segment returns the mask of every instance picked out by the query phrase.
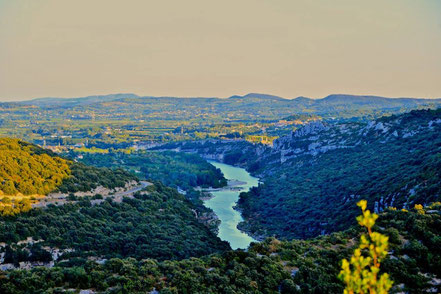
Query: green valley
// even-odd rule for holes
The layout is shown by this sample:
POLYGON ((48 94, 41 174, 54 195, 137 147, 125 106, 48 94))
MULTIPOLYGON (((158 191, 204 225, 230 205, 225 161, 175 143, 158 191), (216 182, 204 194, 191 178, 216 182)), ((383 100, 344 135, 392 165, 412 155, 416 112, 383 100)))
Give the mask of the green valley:
POLYGON ((0 0, 0 294, 436 294, 441 290, 441 0, 372 0, 368 1, 290 0, 157 1, 151 0, 108 1, 0 0))
MULTIPOLYGON (((244 109, 265 105, 278 113, 264 112, 258 120, 235 113, 241 120, 179 125, 168 137, 132 137, 122 130, 136 130, 127 122, 117 119, 121 131, 117 137, 112 129, 98 127, 99 119, 82 121, 92 131, 53 141, 47 139, 39 146, 16 139, 2 138, 2 207, 4 212, 0 219, 0 288, 3 293, 51 293, 88 291, 92 293, 273 293, 341 293, 344 285, 338 278, 342 259, 349 258, 359 243, 362 228, 356 226, 357 202, 366 198, 370 210, 380 215, 374 230, 386 235, 390 243, 386 258, 381 265, 381 271, 389 274, 393 283, 392 292, 420 293, 440 290, 440 183, 441 109, 414 110, 402 113, 406 108, 389 108, 377 103, 390 103, 377 98, 365 107, 348 107, 350 117, 341 108, 347 97, 332 96, 323 102, 308 102, 315 111, 311 114, 287 112, 279 105, 287 102, 274 97, 230 97, 234 103, 249 103, 244 109), (210 190, 240 193, 236 207, 245 219, 237 227, 260 241, 251 243, 248 249, 231 250, 230 245, 218 237, 220 219, 203 203, 212 196, 210 190), (241 193, 236 179, 229 174, 229 181, 208 159, 243 168, 260 179, 258 186, 241 193), (367 108, 369 115, 361 115, 367 108), (330 117, 341 113, 338 119, 330 117)), ((93 107, 104 98, 71 100, 74 105, 38 105, 60 118, 74 107, 93 107)), ((118 100, 119 107, 125 103, 170 103, 173 99, 134 98, 121 100, 118 95, 108 106, 118 100)), ((197 107, 190 99, 183 106, 207 114, 203 106, 197 107)), ((166 116, 168 112, 161 106, 157 115, 166 116)), ((196 101, 212 104, 220 101, 209 99, 196 101)), ((181 117, 175 117, 170 123, 183 122, 181 117)), ((58 134, 65 132, 56 125, 52 125, 58 134)))

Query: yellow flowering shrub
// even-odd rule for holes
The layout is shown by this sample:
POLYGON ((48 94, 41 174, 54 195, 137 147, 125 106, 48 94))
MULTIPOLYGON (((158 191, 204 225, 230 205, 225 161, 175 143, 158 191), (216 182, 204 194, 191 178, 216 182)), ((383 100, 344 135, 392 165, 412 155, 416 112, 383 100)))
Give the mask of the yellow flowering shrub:
POLYGON ((388 274, 384 273, 380 276, 378 276, 380 269, 380 262, 388 255, 388 237, 372 230, 378 215, 367 210, 367 200, 360 200, 357 204, 362 210, 362 215, 358 216, 357 220, 360 225, 367 228, 368 235, 362 233, 359 247, 354 252, 350 260, 342 259, 342 268, 338 276, 346 285, 344 293, 349 294, 359 293, 364 294, 387 294, 393 283, 390 279, 388 274))
POLYGON ((441 202, 437 201, 439 202, 434 202, 429 205, 429 208, 434 208, 440 206, 441 206, 441 202))
POLYGON ((414 208, 415 208, 416 211, 417 209, 417 213, 421 214, 425 214, 425 209, 424 211, 423 205, 419 204, 415 204, 414 208))

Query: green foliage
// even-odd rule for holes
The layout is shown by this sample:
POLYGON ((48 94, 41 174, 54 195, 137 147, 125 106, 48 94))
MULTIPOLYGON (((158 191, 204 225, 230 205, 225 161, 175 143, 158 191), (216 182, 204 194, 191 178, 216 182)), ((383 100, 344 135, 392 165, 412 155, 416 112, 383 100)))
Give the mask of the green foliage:
POLYGON ((362 200, 356 204, 362 209, 362 215, 357 217, 358 223, 363 227, 367 228, 368 236, 362 233, 360 244, 355 250, 349 262, 346 258, 342 260, 342 269, 340 272, 339 277, 346 285, 344 292, 346 294, 362 293, 381 294, 387 294, 393 283, 389 278, 388 273, 383 273, 379 278, 377 277, 380 270, 380 262, 385 259, 388 253, 388 237, 380 233, 371 231, 379 215, 366 210, 367 200, 362 200), (368 257, 363 253, 368 252, 368 257))
MULTIPOLYGON (((195 218, 198 208, 176 192, 158 183, 132 198, 126 198, 120 203, 100 199, 70 198, 77 203, 32 210, 25 214, 14 215, 17 205, 28 206, 5 197, 2 202, 8 207, 5 215, 0 218, 0 242, 8 243, 4 250, 7 262, 34 261, 49 261, 49 253, 39 246, 31 248, 19 246, 17 242, 26 238, 43 239, 42 246, 76 249, 64 255, 54 268, 40 268, 0 272, 0 293, 58 293, 70 289, 94 289, 101 292, 130 293, 157 290, 163 293, 342 293, 343 287, 337 278, 340 269, 337 260, 350 258, 355 248, 354 264, 368 271, 357 274, 369 281, 374 279, 381 259, 381 270, 387 272, 395 283, 391 291, 416 293, 441 291, 438 280, 441 276, 441 204, 426 204, 440 199, 441 142, 439 124, 427 125, 441 117, 441 110, 413 112, 409 114, 379 119, 384 123, 397 122, 390 131, 372 130, 363 139, 360 134, 365 125, 352 125, 352 131, 341 133, 342 142, 362 142, 350 148, 332 150, 322 154, 294 156, 281 164, 280 157, 268 148, 243 142, 233 142, 221 152, 227 163, 240 164, 263 177, 264 184, 241 196, 240 207, 248 221, 241 226, 259 236, 275 235, 284 239, 295 237, 309 237, 349 227, 356 213, 352 205, 361 197, 378 202, 381 210, 392 204, 407 209, 390 209, 375 220, 375 214, 367 214, 366 205, 362 203, 364 214, 359 223, 368 228, 368 237, 358 227, 342 232, 307 240, 279 241, 273 238, 252 245, 248 251, 225 251, 229 247, 195 218), (110 258, 104 265, 85 260, 89 258, 110 258), (384 136, 396 130, 400 137, 384 136), (417 131, 425 126, 427 131, 417 131)), ((57 138, 51 143, 63 144, 89 138, 92 145, 100 148, 129 147, 133 139, 167 141, 211 137, 210 132, 228 130, 227 138, 241 138, 245 136, 234 125, 220 128, 210 126, 230 120, 234 122, 268 120, 292 114, 293 104, 271 98, 262 102, 256 97, 235 97, 228 101, 203 100, 206 105, 194 105, 194 101, 186 100, 176 109, 175 99, 123 99, 114 103, 99 103, 92 106, 76 104, 63 110, 47 107, 13 105, 0 113, 3 131, 16 132, 11 126, 19 121, 27 121, 27 111, 38 111, 45 121, 36 128, 32 125, 26 134, 40 139, 51 134, 78 135, 78 138, 57 138), (65 119, 76 120, 71 126, 60 126, 65 119), (229 116, 223 114, 232 104, 236 111, 229 116), (251 105, 258 105, 255 112, 249 112, 251 105), (93 112, 93 126, 90 121, 93 112)), ((90 160, 102 161, 104 167, 109 158, 135 172, 141 172, 145 177, 161 179, 171 185, 222 185, 222 178, 208 166, 199 173, 200 163, 193 166, 186 156, 172 155, 117 154, 111 149, 108 154, 90 154, 90 160), (148 165, 141 163, 145 159, 151 160, 148 165)), ((99 185, 112 188, 136 178, 122 170, 101 169, 69 162, 70 176, 56 182, 57 189, 64 192, 87 191, 99 185)), ((354 106, 345 106, 343 97, 333 96, 304 110, 318 111, 325 104, 327 116, 334 112, 347 116, 354 115, 354 106)), ((366 99, 367 109, 355 108, 356 115, 377 116, 384 106, 373 105, 366 99)), ((207 141, 200 144, 200 154, 219 154, 219 144, 207 141)), ((18 184, 6 179, 0 183, 4 191, 15 192, 18 184)), ((33 146, 30 153, 52 157, 52 153, 33 146)), ((403 102, 397 101, 388 111, 403 111, 403 102)), ((350 262, 344 264, 346 277, 352 274, 350 262)), ((308 147, 310 142, 294 142, 294 147, 308 147)), ((185 143, 191 151, 195 144, 185 143)), ((325 136, 323 142, 333 139, 325 136)))
POLYGON ((60 191, 64 193, 82 191, 89 191, 100 185, 109 188, 123 187, 129 181, 137 180, 136 177, 121 169, 96 168, 62 158, 49 151, 32 144, 16 139, 0 138, 0 184, 0 196, 5 195, 14 195, 18 193, 26 195, 38 194, 45 195, 51 192, 60 191))
POLYGON ((205 226, 196 219, 193 205, 175 190, 157 183, 146 190, 136 195, 136 198, 125 198, 120 204, 107 199, 100 204, 93 205, 87 200, 56 206, 51 205, 44 209, 34 209, 28 213, 9 218, 0 219, 0 242, 12 243, 32 236, 35 240, 44 239, 44 245, 62 248, 73 248, 75 251, 69 255, 83 257, 92 256, 115 257, 134 257, 138 259, 148 258, 165 259, 179 259, 204 255, 225 250, 229 248, 228 244, 220 240, 205 226))
POLYGON ((61 185, 64 179, 68 178, 71 172, 68 161, 62 158, 55 156, 50 152, 31 144, 16 139, 0 138, 0 197, 2 194, 9 195, 15 195, 19 193, 26 195, 36 194, 40 194, 44 195, 54 190, 61 185))
MULTIPOLYGON (((221 172, 198 155, 173 152, 168 151, 164 152, 144 151, 140 151, 128 153, 115 151, 107 154, 93 154, 87 153, 82 155, 81 161, 86 164, 102 167, 109 167, 117 166, 125 169, 145 179, 159 181, 168 186, 176 188, 178 187, 184 190, 188 191, 197 186, 209 186, 218 188, 226 185, 226 181, 221 172)), ((77 151, 69 153, 73 156, 78 155, 77 151)))
POLYGON ((9 197, 5 197, 0 200, 0 216, 4 216, 5 217, 9 216, 13 216, 20 213, 29 211, 32 207, 31 204, 30 199, 26 198, 18 199, 10 199, 9 197))
MULTIPOLYGON (((375 201, 379 211, 391 206, 408 209, 415 204, 421 203, 425 204, 441 200, 441 124, 433 123, 441 118, 441 109, 434 111, 416 111, 403 115, 383 118, 375 123, 390 124, 388 131, 377 130, 373 128, 364 136, 365 125, 345 125, 346 133, 340 133, 341 139, 330 146, 341 145, 345 146, 354 141, 354 147, 336 149, 315 155, 307 154, 285 153, 286 157, 293 156, 280 165, 280 156, 272 149, 260 156, 248 150, 242 154, 243 145, 235 149, 233 144, 227 146, 230 153, 236 151, 237 164, 246 165, 250 171, 254 169, 253 174, 261 178, 263 184, 247 193, 242 193, 239 204, 245 219, 240 227, 256 236, 275 236, 282 239, 314 237, 324 232, 328 233, 345 229, 352 225, 357 214, 355 203, 360 199, 367 199, 373 210, 375 201), (396 130, 398 137, 393 134, 396 130)), ((301 144, 305 144, 306 149, 312 144, 324 144, 333 138, 328 136, 330 130, 314 136, 319 138, 309 140, 291 139, 288 144, 292 144, 291 149, 302 148, 301 144)), ((222 151, 222 146, 218 143, 217 148, 222 151)), ((209 150, 205 147, 201 146, 201 150, 209 150)))
POLYGON ((16 271, 9 273, 3 280, 0 273, 0 292, 5 294, 20 293, 33 293, 41 291, 52 291, 70 288, 77 289, 88 289, 93 288, 101 292, 114 293, 147 293, 155 289, 161 293, 236 293, 240 294, 255 293, 279 293, 278 288, 281 281, 289 279, 289 273, 285 271, 281 265, 276 263, 271 258, 255 256, 256 254, 239 251, 235 252, 228 252, 222 255, 206 257, 201 259, 196 258, 180 261, 171 261, 159 262, 149 259, 138 261, 131 259, 122 260, 117 258, 107 261, 103 266, 89 262, 79 267, 58 267, 50 269, 40 268, 29 271, 16 271))
MULTIPOLYGON (((175 261, 158 261, 150 259, 135 260, 131 258, 122 260, 117 258, 110 259, 104 264, 98 264, 91 261, 61 263, 50 269, 42 267, 29 270, 17 270, 0 273, 0 293, 16 293, 61 292, 66 289, 94 289, 99 292, 116 293, 145 293, 155 289, 161 293, 313 293, 343 293, 344 287, 337 277, 340 270, 339 260, 350 257, 359 245, 356 241, 366 232, 358 226, 346 231, 307 240, 279 241, 271 237, 260 243, 253 243, 247 252, 239 250, 226 252, 209 256, 175 261)), ((398 210, 390 210, 381 214, 373 228, 377 232, 391 236, 389 243, 389 254, 382 260, 381 269, 389 273, 395 283, 390 292, 423 293, 427 291, 441 292, 441 285, 433 285, 434 278, 441 276, 441 248, 440 244, 441 220, 441 204, 435 204, 423 208, 426 214, 421 214, 413 209, 406 212, 398 210)))
POLYGON ((58 188, 59 191, 63 193, 74 193, 80 191, 89 191, 98 187, 98 186, 102 186, 106 188, 112 189, 125 186, 127 182, 134 181, 138 181, 138 178, 121 168, 112 169, 108 168, 99 168, 72 161, 70 165, 71 173, 70 177, 66 178, 58 188))

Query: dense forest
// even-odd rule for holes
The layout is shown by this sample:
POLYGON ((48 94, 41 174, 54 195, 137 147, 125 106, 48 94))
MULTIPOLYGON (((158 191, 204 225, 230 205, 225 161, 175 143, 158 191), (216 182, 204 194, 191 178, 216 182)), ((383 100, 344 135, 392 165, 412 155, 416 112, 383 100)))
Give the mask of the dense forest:
POLYGON ((119 187, 124 187, 129 181, 139 181, 136 176, 121 168, 99 168, 72 161, 70 165, 71 174, 68 178, 64 179, 62 183, 58 188, 58 191, 64 193, 74 193, 80 191, 89 191, 100 186, 110 189, 113 189, 119 187))
POLYGON ((15 195, 20 192, 25 195, 38 194, 44 195, 54 190, 61 185, 63 181, 71 175, 70 164, 66 159, 55 156, 48 151, 42 149, 34 145, 16 139, 0 138, 0 195, 15 195))
MULTIPOLYGON (((29 271, 21 270, 0 273, 0 293, 29 293, 44 292, 55 293, 71 289, 91 289, 98 292, 115 293, 143 293, 156 290, 160 293, 341 293, 344 285, 336 278, 340 268, 339 260, 350 256, 362 230, 359 226, 348 230, 309 240, 280 241, 271 237, 261 243, 253 243, 248 251, 229 251, 200 258, 194 258, 177 261, 165 261, 161 262, 151 259, 138 260, 113 258, 101 265, 92 261, 85 261, 74 264, 63 262, 52 268, 35 268, 29 271)), ((441 275, 441 239, 439 235, 441 228, 441 203, 437 203, 424 208, 404 210, 389 209, 380 215, 375 229, 389 236, 390 250, 388 257, 382 264, 382 270, 388 272, 394 282, 393 292, 421 293, 428 291, 435 293, 441 291, 441 283, 436 277, 441 275)))
POLYGON ((62 158, 51 151, 17 139, 4 138, 0 138, 0 160, 2 163, 0 167, 0 195, 15 195, 19 193, 26 195, 38 194, 45 195, 51 192, 58 191, 66 193, 71 192, 84 191, 88 191, 95 188, 100 185, 108 188, 123 187, 128 181, 137 180, 136 177, 121 169, 96 168, 62 158))
POLYGON ((28 211, 32 208, 32 204, 35 204, 45 196, 52 192, 70 193, 90 191, 100 186, 110 189, 120 187, 124 187, 129 181, 138 181, 137 177, 122 169, 97 168, 63 158, 50 151, 29 143, 16 139, 4 138, 0 138, 0 215, 5 216, 11 216, 28 211))
POLYGON ((70 156, 82 155, 80 161, 88 165, 92 165, 100 167, 112 167, 117 166, 133 172, 138 176, 148 180, 157 180, 168 186, 176 188, 178 187, 187 191, 197 186, 218 188, 226 185, 226 181, 221 172, 198 155, 181 153, 168 151, 164 152, 154 152, 145 150, 126 152, 122 151, 120 152, 116 150, 108 153, 84 153, 71 151, 70 156))
MULTIPOLYGON (((319 138, 326 145, 319 147, 324 149, 341 144, 346 148, 337 148, 315 154, 305 152, 289 158, 270 174, 264 173, 264 184, 242 195, 239 204, 247 221, 240 226, 258 235, 275 236, 286 239, 311 237, 326 232, 342 230, 352 224, 356 212, 354 203, 361 199, 368 199, 372 210, 380 211, 390 206, 406 208, 418 203, 428 203, 441 200, 441 124, 434 122, 441 122, 441 109, 434 111, 414 111, 408 114, 383 118, 368 126, 361 126, 346 132, 341 132, 341 137, 335 142, 329 142, 327 138, 319 138), (355 142, 352 146, 351 140, 355 142)), ((307 150, 318 141, 303 141, 295 137, 289 141, 292 145, 283 150, 295 150, 303 144, 307 150)), ((310 136, 329 136, 331 129, 310 136)), ((262 165, 271 169, 271 164, 264 163, 262 165)), ((289 153, 284 154, 289 157, 289 153)))
POLYGON ((105 200, 91 200, 87 198, 60 206, 49 205, 46 209, 38 208, 13 217, 0 218, 0 241, 8 244, 5 260, 14 263, 29 260, 29 256, 22 252, 26 249, 12 245, 31 236, 34 240, 43 240, 38 246, 47 246, 65 249, 69 248, 74 250, 67 256, 86 258, 90 256, 97 256, 101 258, 122 257, 133 257, 138 259, 153 258, 161 260, 170 259, 179 259, 204 255, 229 249, 228 243, 222 241, 195 217, 196 209, 193 205, 174 189, 165 186, 158 182, 154 185, 147 187, 146 191, 138 192, 134 198, 124 198, 121 203, 113 202, 110 198, 105 200))

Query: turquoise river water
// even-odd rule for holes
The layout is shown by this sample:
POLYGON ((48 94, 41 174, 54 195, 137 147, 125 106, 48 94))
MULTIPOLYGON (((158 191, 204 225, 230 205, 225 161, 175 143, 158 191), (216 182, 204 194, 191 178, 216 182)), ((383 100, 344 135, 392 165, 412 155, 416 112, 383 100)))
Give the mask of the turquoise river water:
POLYGON ((223 240, 228 241, 233 249, 237 249, 239 248, 246 249, 251 242, 256 241, 251 237, 237 228, 238 223, 242 221, 243 219, 239 211, 234 210, 233 208, 238 200, 240 192, 246 192, 252 187, 258 185, 258 179, 250 175, 245 169, 213 161, 208 161, 213 165, 221 170, 227 180, 235 180, 243 183, 234 186, 235 189, 226 188, 211 192, 214 197, 208 200, 204 201, 204 205, 213 210, 221 221, 219 228, 219 232, 218 236, 223 240))

